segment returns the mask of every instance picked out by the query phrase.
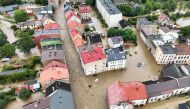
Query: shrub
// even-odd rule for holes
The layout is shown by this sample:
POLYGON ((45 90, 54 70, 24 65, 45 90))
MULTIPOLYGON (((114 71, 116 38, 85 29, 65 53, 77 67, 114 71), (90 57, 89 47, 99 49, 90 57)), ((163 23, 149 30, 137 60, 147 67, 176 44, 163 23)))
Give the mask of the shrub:
POLYGON ((27 100, 31 95, 31 92, 28 90, 24 88, 22 88, 19 94, 19 98, 23 100, 27 100))
POLYGON ((9 65, 5 65, 5 67, 4 65, 2 71, 5 71, 13 70, 17 69, 13 66, 9 65))
POLYGON ((11 28, 12 29, 15 31, 18 29, 16 25, 12 25, 11 28))

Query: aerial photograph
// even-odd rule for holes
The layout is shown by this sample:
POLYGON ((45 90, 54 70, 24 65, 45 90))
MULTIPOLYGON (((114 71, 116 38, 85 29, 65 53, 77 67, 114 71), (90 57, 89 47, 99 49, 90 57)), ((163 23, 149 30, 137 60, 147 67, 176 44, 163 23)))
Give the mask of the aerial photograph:
POLYGON ((0 0, 0 109, 190 109, 190 0, 0 0))

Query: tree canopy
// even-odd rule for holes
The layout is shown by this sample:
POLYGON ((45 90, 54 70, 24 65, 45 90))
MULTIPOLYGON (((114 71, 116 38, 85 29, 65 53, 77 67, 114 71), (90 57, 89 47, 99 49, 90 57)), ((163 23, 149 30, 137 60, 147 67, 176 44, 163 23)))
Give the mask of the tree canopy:
POLYGON ((95 6, 96 2, 96 0, 85 0, 85 3, 88 5, 95 6))
POLYGON ((3 6, 11 5, 16 4, 21 4, 23 2, 20 0, 0 0, 0 5, 3 6))
POLYGON ((23 100, 27 100, 31 95, 31 92, 28 90, 24 88, 22 88, 19 94, 19 98, 23 100))
POLYGON ((180 31, 180 33, 184 36, 188 38, 190 38, 190 26, 185 26, 187 27, 183 27, 180 31))
POLYGON ((48 0, 35 0, 35 4, 46 5, 48 5, 48 0))
POLYGON ((7 37, 0 29, 0 46, 4 45, 4 44, 8 43, 7 38, 7 37))
POLYGON ((17 23, 20 22, 24 22, 28 20, 29 18, 29 16, 26 11, 22 10, 16 10, 14 14, 16 14, 14 16, 15 20, 17 23))
POLYGON ((17 44, 18 50, 19 48, 22 52, 26 53, 30 53, 30 51, 35 45, 35 43, 33 39, 30 35, 26 35, 28 36, 23 37, 18 40, 17 44))
POLYGON ((14 55, 15 55, 15 50, 16 50, 14 45, 7 43, 1 47, 0 46, 0 50, 3 56, 10 57, 14 55))

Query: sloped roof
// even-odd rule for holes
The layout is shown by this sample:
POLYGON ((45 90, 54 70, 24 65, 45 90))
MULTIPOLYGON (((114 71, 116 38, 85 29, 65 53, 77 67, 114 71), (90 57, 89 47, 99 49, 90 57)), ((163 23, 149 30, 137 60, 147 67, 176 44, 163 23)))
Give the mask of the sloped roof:
POLYGON ((55 80, 66 79, 64 80, 69 80, 69 76, 68 69, 66 68, 52 67, 48 68, 48 69, 41 72, 40 75, 39 81, 42 83, 51 81, 55 80))
POLYGON ((56 61, 52 60, 54 61, 52 61, 46 65, 43 69, 43 71, 44 71, 50 68, 51 67, 56 67, 63 68, 67 68, 67 65, 63 63, 56 61))
POLYGON ((34 36, 33 34, 34 37, 42 35, 47 35, 56 34, 60 34, 60 31, 58 29, 52 30, 54 29, 50 30, 43 30, 45 29, 39 31, 35 31, 34 36))
POLYGON ((44 25, 44 29, 48 30, 52 30, 59 29, 59 25, 56 23, 52 23, 44 25))
POLYGON ((84 28, 84 25, 76 21, 72 21, 68 23, 68 27, 70 31, 71 31, 78 28, 79 29, 80 28, 84 28))
POLYGON ((90 6, 80 6, 79 8, 79 12, 82 13, 90 13, 92 10, 90 6))
POLYGON ((162 70, 162 77, 164 78, 169 76, 170 77, 181 78, 182 76, 182 74, 180 70, 176 64, 169 64, 171 65, 166 65, 162 70))
POLYGON ((122 102, 137 100, 143 100, 148 98, 148 97, 145 85, 140 82, 128 82, 122 83, 119 81, 115 81, 113 84, 108 87, 108 94, 107 92, 108 98, 108 102, 110 105, 114 105, 118 104, 122 102))

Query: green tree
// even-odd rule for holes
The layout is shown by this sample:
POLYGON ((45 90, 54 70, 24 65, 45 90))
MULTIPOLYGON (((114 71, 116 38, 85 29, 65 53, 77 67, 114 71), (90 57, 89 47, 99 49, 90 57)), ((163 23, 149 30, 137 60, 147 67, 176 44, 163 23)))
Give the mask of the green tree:
POLYGON ((144 13, 144 8, 142 7, 137 7, 135 10, 135 14, 138 15, 143 15, 144 13))
POLYGON ((186 6, 189 10, 190 8, 190 2, 189 0, 186 4, 186 6))
POLYGON ((118 5, 118 7, 124 16, 134 16, 135 15, 135 11, 130 5, 126 4, 120 4, 122 5, 118 5))
POLYGON ((27 100, 31 95, 31 92, 28 90, 24 88, 22 88, 19 94, 19 98, 23 100, 27 100))
POLYGON ((151 12, 153 8, 152 3, 150 0, 146 0, 145 7, 145 8, 149 14, 151 12))
POLYGON ((35 45, 35 43, 33 39, 30 35, 23 37, 18 40, 17 44, 18 50, 19 48, 22 52, 26 53, 30 53, 30 51, 35 45))
POLYGON ((190 38, 190 26, 185 26, 187 27, 183 27, 180 31, 180 33, 184 36, 188 38, 190 38))
POLYGON ((3 56, 10 57, 14 55, 15 55, 15 49, 16 51, 15 46, 14 46, 11 44, 7 43, 1 47, 0 50, 1 51, 3 56))
POLYGON ((4 109, 6 105, 6 101, 4 99, 0 99, 0 109, 4 109))
POLYGON ((46 5, 48 5, 48 0, 35 0, 35 4, 46 5))
POLYGON ((20 22, 24 22, 28 20, 29 18, 29 17, 26 11, 22 10, 16 10, 15 13, 15 17, 14 15, 15 20, 17 23, 20 22))
POLYGON ((7 38, 7 37, 0 29, 0 46, 4 45, 4 44, 8 43, 7 38))
POLYGON ((155 2, 153 6, 154 10, 161 9, 162 5, 160 2, 155 2))
POLYGON ((85 0, 85 3, 88 5, 95 6, 96 2, 96 0, 85 0))

